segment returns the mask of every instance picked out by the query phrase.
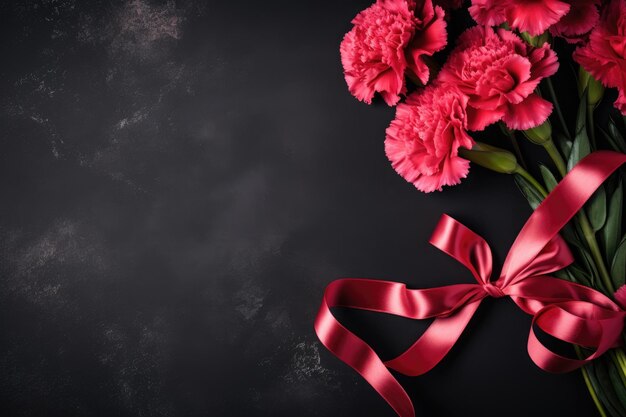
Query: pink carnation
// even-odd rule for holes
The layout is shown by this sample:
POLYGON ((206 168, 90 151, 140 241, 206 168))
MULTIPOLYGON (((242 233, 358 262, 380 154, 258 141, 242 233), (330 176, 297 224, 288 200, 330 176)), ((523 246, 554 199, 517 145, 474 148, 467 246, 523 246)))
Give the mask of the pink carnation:
POLYGON ((456 86, 469 97, 467 112, 469 130, 482 130, 487 126, 502 119, 510 129, 525 130, 542 124, 552 112, 552 104, 539 96, 535 90, 542 79, 555 73, 558 68, 557 56, 547 43, 538 48, 530 46, 513 33, 502 29, 495 31, 490 27, 477 26, 467 30, 459 37, 457 46, 452 52, 440 75, 442 81, 456 86))
POLYGON ((443 10, 439 7, 434 7, 431 0, 422 0, 417 3, 412 0, 379 0, 373 5, 359 13, 352 21, 354 28, 344 36, 340 49, 345 78, 351 93, 358 99, 370 104, 375 93, 379 92, 388 105, 394 105, 400 100, 400 94, 406 94, 405 72, 411 72, 423 84, 427 84, 429 77, 429 68, 423 60, 423 56, 430 56, 445 47, 447 40, 446 26, 443 10))
POLYGON ((612 0, 603 13, 600 22, 592 31, 589 37, 589 42, 575 51, 573 57, 582 67, 605 86, 618 89, 618 98, 615 103, 615 107, 619 109, 622 114, 626 115, 626 0, 612 0))
POLYGON ((428 86, 424 90, 411 94, 404 103, 397 107, 396 116, 386 131, 385 152, 395 170, 409 182, 413 183, 417 189, 424 192, 441 191, 443 186, 457 184, 468 175, 470 162, 458 156, 459 147, 471 148, 474 142, 466 131, 466 111, 467 98, 454 86, 437 84, 428 86))
POLYGON ((586 36, 593 28, 597 23, 599 19, 599 14, 597 6, 600 4, 600 0, 566 0, 570 5, 570 11, 555 24, 550 29, 550 33, 554 36, 562 37, 570 43, 578 43, 583 41, 586 36))
POLYGON ((506 22, 513 28, 517 29, 522 32, 527 32, 534 36, 541 34, 567 14, 570 9, 570 5, 568 1, 552 0, 472 0, 472 4, 469 9, 471 15, 475 21, 482 25, 494 26, 506 22))

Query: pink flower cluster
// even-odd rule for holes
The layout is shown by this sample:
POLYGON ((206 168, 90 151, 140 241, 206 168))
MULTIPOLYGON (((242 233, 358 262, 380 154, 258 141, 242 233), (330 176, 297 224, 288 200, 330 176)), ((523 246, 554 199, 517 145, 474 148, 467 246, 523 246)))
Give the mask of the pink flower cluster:
POLYGON ((556 54, 547 42, 529 44, 521 36, 537 36, 548 32, 578 46, 573 58, 605 86, 618 88, 619 94, 616 106, 626 115, 626 0, 611 0, 600 17, 601 0, 471 0, 469 12, 479 25, 468 29, 457 40, 456 45, 438 74, 434 77, 432 56, 447 45, 446 13, 460 7, 463 2, 456 0, 377 0, 373 5, 359 13, 352 22, 354 26, 344 37, 340 49, 345 78, 351 93, 360 100, 370 104, 377 92, 388 105, 396 105, 407 92, 407 77, 418 89, 397 107, 396 117, 387 130, 385 145, 386 154, 397 172, 421 191, 430 192, 458 182, 468 174, 469 162, 458 156, 459 148, 472 148, 474 142, 467 132, 483 130, 490 125, 500 121, 512 130, 525 130, 539 126, 547 120, 552 111, 552 104, 536 93, 541 80, 556 73, 559 66, 556 54))
POLYGON ((431 0, 422 1, 419 5, 414 0, 379 0, 373 5, 359 13, 352 21, 353 29, 345 35, 340 47, 341 56, 345 77, 351 93, 358 99, 369 104, 377 91, 388 105, 395 105, 406 92, 405 74, 415 78, 425 85, 429 81, 430 71, 424 58, 444 48, 447 41, 446 26, 442 7, 434 7, 431 0))
POLYGON ((386 153, 396 171, 423 192, 441 190, 444 185, 458 184, 468 173, 470 163, 457 155, 460 147, 471 148, 474 142, 466 130, 482 130, 487 126, 501 120, 511 129, 527 129, 538 126, 546 120, 552 110, 552 104, 538 96, 535 91, 541 79, 555 73, 558 67, 556 55, 546 44, 539 48, 531 47, 511 32, 503 30, 494 31, 491 27, 476 26, 463 33, 434 84, 414 93, 402 104, 398 106, 395 119, 387 130, 385 145, 386 153))
POLYGON ((626 115, 626 0, 613 0, 606 8, 599 23, 591 32, 588 43, 578 48, 574 53, 574 59, 595 78, 608 87, 617 88, 618 96, 614 106, 624 115, 626 115))

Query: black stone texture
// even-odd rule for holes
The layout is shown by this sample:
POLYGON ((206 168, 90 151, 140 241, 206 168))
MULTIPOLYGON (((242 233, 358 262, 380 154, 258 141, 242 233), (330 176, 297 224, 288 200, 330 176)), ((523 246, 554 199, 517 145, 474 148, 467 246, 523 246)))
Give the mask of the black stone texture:
MULTIPOLYGON (((2 416, 152 416, 393 417, 394 413, 359 376, 323 349, 313 333, 313 320, 326 284, 337 277, 367 277, 403 281, 415 288, 473 281, 470 273, 426 243, 441 213, 449 213, 486 237, 500 263, 530 211, 509 176, 490 174, 475 166, 462 185, 429 195, 420 193, 394 173, 383 152, 384 132, 395 111, 379 102, 370 107, 351 98, 343 79, 337 47, 351 20, 369 1, 284 1, 24 0, 0 2, 0 411, 2 416)), ((439 367, 422 378, 401 378, 415 402, 418 416, 592 416, 595 412, 580 374, 550 375, 533 366, 525 350, 530 319, 506 299, 485 302, 459 343, 439 367)), ((424 324, 372 314, 337 312, 388 358, 408 347, 424 324)))

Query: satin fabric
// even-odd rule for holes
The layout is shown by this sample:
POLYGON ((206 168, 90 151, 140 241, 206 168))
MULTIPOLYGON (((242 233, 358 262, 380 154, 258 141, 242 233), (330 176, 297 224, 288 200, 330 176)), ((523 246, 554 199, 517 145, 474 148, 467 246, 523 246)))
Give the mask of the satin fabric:
POLYGON ((619 166, 626 162, 626 154, 599 150, 584 158, 555 188, 529 218, 510 249, 498 278, 492 282, 492 253, 484 239, 451 217, 443 214, 429 242, 462 263, 473 275, 478 283, 451 285, 427 289, 408 289, 404 283, 354 278, 340 279, 330 283, 326 289, 315 323, 315 330, 322 344, 341 360, 356 370, 388 403, 400 417, 415 417, 414 407, 407 393, 391 373, 390 369, 409 376, 422 375, 437 365, 453 346, 485 297, 509 297, 525 312, 533 316, 527 346, 530 357, 540 368, 550 372, 567 372, 586 364, 619 344, 626 312, 605 295, 590 288, 550 276, 573 262, 572 254, 558 232, 579 211, 594 192, 619 166), (411 347, 394 359, 383 361, 369 345, 340 323, 331 312, 332 307, 344 307, 385 313, 413 319, 435 318, 433 322, 411 347), (593 353, 585 359, 566 358, 550 350, 536 337, 535 326, 552 336, 565 342, 593 349, 593 353))

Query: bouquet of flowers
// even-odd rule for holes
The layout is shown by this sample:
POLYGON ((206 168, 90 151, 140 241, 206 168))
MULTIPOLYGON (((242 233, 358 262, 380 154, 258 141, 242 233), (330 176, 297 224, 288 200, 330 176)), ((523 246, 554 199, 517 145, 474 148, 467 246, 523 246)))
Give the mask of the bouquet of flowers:
MULTIPOLYGON (((428 193, 461 183, 474 164, 498 173, 509 174, 534 210, 582 158, 597 150, 605 149, 626 153, 626 0, 473 0, 467 5, 458 0, 378 0, 355 17, 340 46, 341 60, 350 94, 369 105, 379 96, 388 106, 397 106, 395 118, 387 128, 384 149, 393 169, 420 191, 428 193), (565 94, 579 99, 568 113, 558 101, 565 94), (535 159, 542 151, 551 164, 543 165, 535 159), (488 143, 477 141, 479 137, 489 138, 488 143)), ((622 235, 624 188, 622 173, 618 171, 596 191, 591 200, 561 232, 576 261, 556 274, 561 278, 598 290, 626 309, 626 235, 622 235)), ((582 368, 582 376, 601 416, 626 416, 626 352, 619 346, 582 368)), ((576 353, 581 359, 589 355, 583 346, 576 346, 576 353)))

